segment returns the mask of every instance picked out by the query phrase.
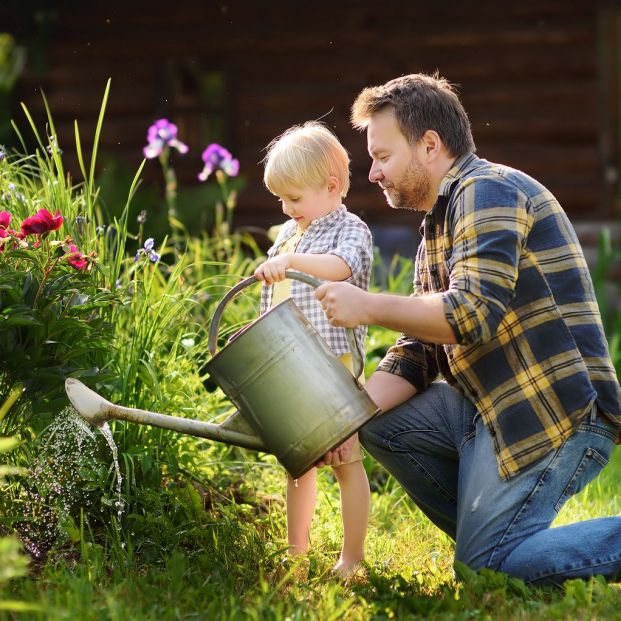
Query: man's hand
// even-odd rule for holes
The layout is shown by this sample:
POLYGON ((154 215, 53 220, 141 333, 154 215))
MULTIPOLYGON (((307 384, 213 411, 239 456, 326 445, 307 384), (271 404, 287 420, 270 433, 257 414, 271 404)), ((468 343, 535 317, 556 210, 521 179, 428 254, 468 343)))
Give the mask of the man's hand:
POLYGON ((339 446, 332 451, 327 452, 315 465, 318 467, 329 465, 334 466, 338 466, 349 461, 352 455, 352 451, 357 438, 357 434, 354 434, 339 446))
POLYGON ((341 282, 325 283, 316 289, 315 296, 320 302, 325 313, 330 323, 335 326, 352 328, 362 324, 368 324, 368 301, 371 294, 349 283, 341 282))
POLYGON ((291 267, 290 255, 285 253, 266 260, 265 262, 258 266, 253 275, 259 280, 265 281, 269 285, 281 281, 285 279, 285 271, 291 267))

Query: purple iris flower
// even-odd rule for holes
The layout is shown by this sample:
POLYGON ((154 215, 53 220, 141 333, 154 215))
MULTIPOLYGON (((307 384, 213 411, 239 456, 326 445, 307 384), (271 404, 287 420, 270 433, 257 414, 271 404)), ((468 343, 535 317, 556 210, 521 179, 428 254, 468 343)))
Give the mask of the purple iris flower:
POLYGON ((189 147, 177 139, 177 126, 166 119, 160 119, 148 128, 147 138, 148 144, 143 150, 144 156, 148 159, 152 159, 158 157, 166 146, 174 147, 182 154, 188 153, 189 147))
POLYGON ((230 152, 219 144, 212 143, 202 152, 202 158, 205 164, 203 169, 197 178, 201 181, 205 181, 216 169, 219 169, 229 176, 236 176, 239 171, 239 161, 232 156, 230 152))
POLYGON ((140 255, 144 254, 148 255, 150 260, 155 263, 160 260, 160 256, 153 250, 154 246, 154 238, 148 238, 145 242, 142 248, 139 249, 135 257, 134 262, 137 262, 140 256, 140 255))

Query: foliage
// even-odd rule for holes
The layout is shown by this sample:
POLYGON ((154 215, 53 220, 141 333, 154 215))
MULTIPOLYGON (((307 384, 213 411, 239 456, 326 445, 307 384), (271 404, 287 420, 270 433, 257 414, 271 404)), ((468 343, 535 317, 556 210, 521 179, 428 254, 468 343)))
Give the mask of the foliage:
POLYGON ((621 243, 613 241, 610 228, 605 226, 600 232, 597 263, 592 275, 599 306, 606 334, 608 338, 611 357, 619 378, 621 378, 621 305, 619 304, 621 296, 621 286, 615 274, 621 267, 621 243))
MULTIPOLYGON (((23 554, 19 541, 14 537, 0 537, 0 591, 7 586, 12 579, 26 575, 27 571, 27 559, 23 554)), ((19 612, 40 610, 38 606, 12 599, 4 599, 0 594, 0 611, 10 611, 19 612)), ((16 444, 15 438, 0 438, 0 455, 8 452, 14 448, 16 444)), ((0 490, 5 484, 4 477, 10 474, 17 474, 20 470, 3 464, 0 468, 0 490)))
MULTIPOLYGON (((413 264, 410 258, 395 255, 389 264, 385 265, 377 248, 374 259, 374 265, 370 290, 402 295, 408 295, 412 292, 413 264)), ((398 333, 376 326, 369 326, 366 344, 366 351, 365 374, 368 376, 372 374, 387 352, 397 339, 398 333)))
MULTIPOLYGON (((162 619, 297 619, 301 620, 416 619, 463 621, 474 619, 505 619, 512 621, 617 619, 621 596, 619 589, 598 579, 569 581, 561 588, 533 588, 505 575, 484 570, 476 574, 458 567, 459 581, 452 571, 453 544, 420 513, 397 485, 374 489, 365 570, 349 581, 341 581, 328 573, 339 551, 338 489, 327 470, 319 478, 318 513, 322 518, 313 528, 313 549, 308 556, 293 562, 285 556, 285 521, 282 494, 284 475, 274 464, 238 464, 236 473, 230 464, 213 464, 208 454, 198 458, 197 468, 209 477, 205 485, 179 478, 166 480, 162 492, 143 486, 140 512, 132 516, 125 547, 111 537, 102 544, 82 541, 79 560, 70 555, 60 556, 44 568, 42 575, 15 582, 12 590, 4 589, 6 595, 38 603, 47 610, 45 619, 112 619, 130 618, 136 621, 162 619)), ((557 523, 618 512, 621 507, 616 497, 609 494, 621 472, 621 454, 614 453, 612 466, 601 475, 602 486, 589 486, 562 509, 557 523)))
MULTIPOLYGON (((98 352, 110 346, 112 332, 102 309, 115 300, 116 295, 104 286, 91 241, 80 235, 76 225, 75 234, 86 254, 77 248, 69 222, 79 219, 81 197, 72 196, 73 191, 53 174, 53 162, 37 157, 14 159, 8 156, 0 162, 0 194, 2 198, 0 216, 6 225, 0 227, 0 351, 12 354, 0 356, 0 403, 6 402, 12 392, 22 385, 33 412, 57 412, 59 400, 64 398, 62 383, 68 375, 82 376, 97 371, 98 352)), ((20 428, 14 416, 5 420, 5 432, 14 433, 20 428)))
MULTIPOLYGON (((124 210, 108 222, 95 181, 97 151, 110 84, 104 95, 89 161, 82 152, 80 131, 75 124, 75 141, 83 181, 75 185, 64 171, 61 151, 50 110, 44 137, 38 131, 27 109, 23 108, 38 148, 33 156, 3 153, 0 157, 0 311, 4 319, 0 324, 0 414, 4 428, 24 440, 9 459, 23 467, 26 477, 14 476, 0 506, 4 527, 18 529, 32 556, 42 562, 48 550, 89 540, 119 540, 113 496, 116 482, 115 472, 102 461, 101 441, 92 450, 70 441, 75 429, 58 430, 66 400, 63 387, 66 376, 80 377, 112 400, 129 405, 189 416, 217 417, 231 410, 220 392, 205 391, 201 370, 207 357, 205 331, 212 308, 220 294, 252 270, 258 247, 245 235, 229 234, 236 193, 229 189, 220 161, 211 163, 226 217, 217 221, 212 234, 193 239, 174 215, 174 195, 169 196, 171 240, 144 239, 149 226, 145 215, 138 216, 136 233, 130 231, 129 207, 139 185, 142 165, 126 189, 124 210), (129 253, 129 243, 136 241, 139 251, 129 253), (54 449, 56 435, 64 441, 54 449)), ((196 440, 149 427, 116 424, 114 432, 123 474, 124 527, 133 522, 128 516, 141 514, 146 488, 162 495, 164 478, 193 470, 196 440)), ((256 302, 247 300, 236 306, 237 317, 247 321, 255 315, 256 302)), ((210 451, 214 458, 232 453, 228 448, 210 451)), ((23 147, 26 143, 17 127, 13 125, 23 147)), ((170 166, 165 177, 171 179, 170 166)))

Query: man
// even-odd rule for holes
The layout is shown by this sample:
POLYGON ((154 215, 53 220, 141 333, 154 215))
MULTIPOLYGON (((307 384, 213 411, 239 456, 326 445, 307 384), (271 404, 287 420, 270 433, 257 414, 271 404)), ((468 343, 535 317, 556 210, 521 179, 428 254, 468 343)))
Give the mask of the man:
MULTIPOLYGON (((576 235, 558 201, 539 183, 520 171, 477 158, 467 115, 450 83, 437 76, 414 74, 362 91, 352 107, 352 125, 367 132, 368 150, 372 160, 369 179, 380 186, 392 208, 425 211, 421 242, 415 262, 414 293, 411 297, 369 293, 343 282, 324 284, 315 292, 331 322, 337 326, 380 325, 404 333, 367 383, 367 390, 383 412, 360 431, 360 439, 369 452, 392 473, 427 516, 456 541, 455 558, 474 569, 487 567, 540 584, 603 573, 611 581, 621 576, 621 517, 601 518, 552 529, 548 528, 567 498, 582 489, 605 466, 621 428, 621 391, 610 358, 588 269, 576 235)), ((323 463, 336 463, 347 456, 349 443, 326 455, 323 463)))

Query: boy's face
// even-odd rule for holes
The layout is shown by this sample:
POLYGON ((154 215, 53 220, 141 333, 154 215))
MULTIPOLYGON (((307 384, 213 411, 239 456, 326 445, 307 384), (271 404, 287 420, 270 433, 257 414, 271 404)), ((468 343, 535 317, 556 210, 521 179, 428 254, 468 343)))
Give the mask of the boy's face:
POLYGON ((328 182, 318 190, 312 187, 298 188, 291 186, 284 189, 283 193, 279 198, 282 205, 283 213, 289 217, 295 220, 300 228, 305 229, 316 219, 324 216, 335 210, 340 204, 340 196, 338 192, 330 182, 328 182))

